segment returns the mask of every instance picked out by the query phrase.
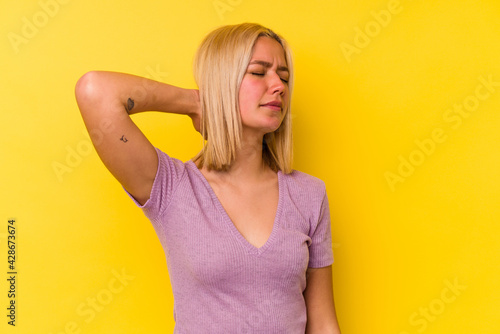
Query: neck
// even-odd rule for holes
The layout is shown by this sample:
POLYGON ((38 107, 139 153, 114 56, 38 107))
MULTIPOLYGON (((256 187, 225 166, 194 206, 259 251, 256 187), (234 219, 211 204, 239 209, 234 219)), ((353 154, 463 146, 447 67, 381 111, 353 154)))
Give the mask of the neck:
POLYGON ((270 177, 270 172, 274 173, 270 167, 265 164, 262 157, 262 150, 263 134, 257 134, 251 135, 247 133, 243 133, 241 147, 236 153, 236 157, 231 166, 227 171, 217 171, 213 170, 209 173, 224 183, 227 183, 235 185, 256 184, 270 177))
POLYGON ((233 163, 227 173, 230 174, 230 177, 241 181, 258 181, 269 172, 269 167, 264 162, 262 156, 262 143, 263 139, 262 137, 256 138, 243 137, 242 146, 236 153, 236 157, 233 163))

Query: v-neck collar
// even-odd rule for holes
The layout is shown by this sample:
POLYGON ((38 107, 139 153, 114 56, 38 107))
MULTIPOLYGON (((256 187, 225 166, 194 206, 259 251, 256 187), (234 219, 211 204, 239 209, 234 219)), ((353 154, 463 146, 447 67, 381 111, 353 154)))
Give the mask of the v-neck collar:
POLYGON ((279 194, 278 203, 271 233, 266 242, 261 247, 257 247, 252 244, 239 232, 221 203, 208 181, 198 168, 192 159, 187 161, 187 162, 195 171, 206 187, 212 199, 232 233, 246 249, 249 253, 259 255, 261 254, 270 247, 275 239, 278 232, 278 227, 282 211, 284 193, 283 192, 283 176, 281 170, 277 171, 278 180, 279 194))

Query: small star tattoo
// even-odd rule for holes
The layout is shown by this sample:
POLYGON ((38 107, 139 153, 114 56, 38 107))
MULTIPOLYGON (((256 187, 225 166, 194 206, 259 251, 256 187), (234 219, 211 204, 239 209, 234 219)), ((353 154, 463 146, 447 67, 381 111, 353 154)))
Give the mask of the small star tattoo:
POLYGON ((124 135, 119 139, 125 143, 129 140, 127 139, 126 139, 124 135))

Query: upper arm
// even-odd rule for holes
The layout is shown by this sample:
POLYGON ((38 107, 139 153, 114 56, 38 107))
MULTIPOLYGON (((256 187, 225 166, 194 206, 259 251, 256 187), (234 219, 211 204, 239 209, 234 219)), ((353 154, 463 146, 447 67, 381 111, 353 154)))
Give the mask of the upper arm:
POLYGON ((307 283, 304 295, 307 311, 307 323, 306 334, 321 333, 341 334, 337 321, 333 296, 332 265, 321 268, 308 268, 307 273, 307 283))
POLYGON ((123 97, 117 95, 118 89, 108 82, 102 80, 106 73, 90 72, 79 78, 75 88, 75 94, 80 111, 91 140, 100 158, 111 173, 122 185, 140 204, 144 204, 149 197, 156 173, 158 162, 157 154, 154 147, 129 117, 123 97))

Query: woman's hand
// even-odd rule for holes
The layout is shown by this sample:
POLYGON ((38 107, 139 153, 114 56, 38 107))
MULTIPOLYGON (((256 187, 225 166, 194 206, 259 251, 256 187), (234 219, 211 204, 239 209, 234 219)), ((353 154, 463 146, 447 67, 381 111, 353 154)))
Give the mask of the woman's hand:
POLYGON ((192 106, 193 104, 194 108, 191 113, 187 114, 192 120, 193 125, 196 131, 200 133, 201 133, 201 123, 202 113, 199 95, 199 90, 195 89, 191 89, 190 91, 191 91, 193 97, 193 101, 192 106))

